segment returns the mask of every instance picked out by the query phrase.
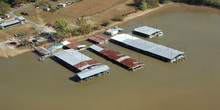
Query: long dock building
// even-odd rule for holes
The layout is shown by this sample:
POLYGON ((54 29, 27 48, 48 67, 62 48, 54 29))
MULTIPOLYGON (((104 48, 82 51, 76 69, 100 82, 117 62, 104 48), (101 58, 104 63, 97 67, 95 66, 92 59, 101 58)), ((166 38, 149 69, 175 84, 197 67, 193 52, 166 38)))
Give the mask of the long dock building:
POLYGON ((111 42, 122 46, 133 50, 149 56, 159 59, 163 61, 172 63, 175 62, 182 61, 180 60, 185 59, 185 53, 168 47, 154 43, 132 36, 128 34, 120 34, 111 38, 110 41, 111 42))
POLYGON ((90 79, 94 77, 93 76, 99 75, 107 73, 110 68, 106 65, 100 65, 100 63, 81 53, 76 50, 72 49, 68 49, 66 50, 60 51, 54 54, 54 60, 55 60, 59 63, 76 73, 78 74, 74 75, 77 77, 79 81, 84 80, 90 79))
POLYGON ((123 67, 126 69, 133 71, 140 69, 144 67, 144 64, 137 61, 131 58, 130 57, 118 52, 108 48, 100 44, 95 44, 97 45, 93 45, 89 47, 90 50, 103 57, 123 67))
POLYGON ((74 71, 75 72, 80 72, 84 70, 89 69, 100 64, 100 63, 83 54, 82 54, 76 50, 72 49, 66 49, 68 50, 63 50, 58 52, 54 54, 54 56, 57 61, 65 66, 67 66, 69 69, 74 71))

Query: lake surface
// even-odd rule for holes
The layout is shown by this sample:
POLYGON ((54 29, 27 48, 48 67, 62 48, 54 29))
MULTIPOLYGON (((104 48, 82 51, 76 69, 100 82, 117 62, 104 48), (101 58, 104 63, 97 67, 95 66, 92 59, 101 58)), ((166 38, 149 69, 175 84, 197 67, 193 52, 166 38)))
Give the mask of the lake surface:
MULTIPOLYGON (((130 72, 90 52, 86 51, 81 52, 98 61, 111 67, 110 73, 101 77, 94 78, 93 80, 80 83, 76 83, 68 79, 75 74, 49 58, 43 62, 37 61, 38 56, 32 53, 29 53, 8 59, 0 59, 0 110, 74 110, 78 109, 85 110, 169 110, 220 110, 220 67, 219 69, 220 61, 220 11, 214 9, 190 6, 180 4, 162 8, 164 10, 159 10, 149 15, 141 17, 127 22, 120 26, 126 29, 126 34, 135 28, 143 25, 147 25, 161 29, 164 33, 164 37, 151 39, 150 41, 165 45, 186 52, 186 60, 180 63, 176 64, 165 63, 159 60, 149 57, 110 43, 106 45, 139 61, 145 64, 145 68, 134 72, 130 72)), ((82 42, 91 45, 86 40, 82 42)))

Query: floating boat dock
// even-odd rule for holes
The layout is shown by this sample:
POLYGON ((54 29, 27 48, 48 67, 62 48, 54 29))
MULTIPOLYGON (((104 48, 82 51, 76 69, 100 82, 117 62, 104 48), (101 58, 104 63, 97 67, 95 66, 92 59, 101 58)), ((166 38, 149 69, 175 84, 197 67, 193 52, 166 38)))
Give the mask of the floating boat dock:
POLYGON ((37 53, 41 56, 48 55, 50 55, 50 51, 43 47, 36 47, 35 49, 37 53))
POLYGON ((47 57, 51 55, 51 52, 47 49, 43 47, 36 47, 32 45, 32 47, 34 47, 36 53, 40 56, 38 60, 40 61, 44 61, 46 58, 47 57))
POLYGON ((97 45, 93 45, 89 47, 90 50, 103 57, 123 67, 126 69, 133 71, 140 69, 144 67, 144 64, 137 61, 133 59, 128 56, 125 55, 113 50, 106 47, 100 44, 95 44, 97 45))
POLYGON ((111 35, 112 36, 118 34, 118 33, 123 31, 123 29, 116 26, 115 27, 107 30, 105 32, 106 35, 111 35))
POLYGON ((68 50, 63 50, 58 52, 54 54, 54 56, 57 62, 61 63, 62 64, 71 70, 77 73, 78 72, 80 72, 84 70, 89 69, 100 64, 100 63, 83 54, 82 54, 76 50, 72 49, 66 49, 68 50))
POLYGON ((95 35, 88 37, 88 41, 89 41, 96 44, 103 44, 107 42, 108 42, 108 38, 98 35, 95 35))
POLYGON ((76 50, 72 49, 68 49, 66 50, 60 51, 54 54, 54 60, 55 60, 59 63, 71 70, 78 74, 76 74, 74 77, 78 80, 77 81, 85 80, 89 80, 93 78, 93 76, 99 76, 103 74, 108 73, 108 71, 110 68, 106 65, 100 65, 100 63, 83 54, 82 54, 76 50))
POLYGON ((161 30, 146 26, 142 26, 142 27, 135 28, 133 31, 133 34, 135 34, 143 37, 152 38, 156 36, 160 37, 161 35, 162 37, 163 33, 161 30))
POLYGON ((88 70, 86 70, 76 74, 75 76, 75 78, 76 76, 79 81, 84 80, 89 80, 93 78, 95 76, 100 76, 104 74, 108 73, 108 71, 110 68, 106 65, 100 65, 102 66, 98 66, 88 70))
POLYGON ((168 47, 154 43, 132 36, 128 34, 120 34, 111 38, 110 41, 111 42, 119 45, 125 47, 149 56, 159 59, 163 61, 172 63, 181 61, 181 60, 185 59, 185 53, 168 47))

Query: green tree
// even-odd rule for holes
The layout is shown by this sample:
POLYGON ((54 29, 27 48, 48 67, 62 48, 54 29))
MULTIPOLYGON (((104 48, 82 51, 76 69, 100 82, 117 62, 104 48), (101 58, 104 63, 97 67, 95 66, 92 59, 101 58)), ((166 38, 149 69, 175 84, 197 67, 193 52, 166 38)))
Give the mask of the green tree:
POLYGON ((9 4, 2 2, 0 2, 0 14, 3 15, 7 14, 11 9, 9 4))
POLYGON ((81 17, 77 18, 76 24, 78 28, 78 30, 81 34, 85 36, 85 34, 89 34, 87 33, 91 32, 92 26, 91 25, 87 23, 86 19, 84 17, 81 17))
POLYGON ((147 8, 153 8, 158 6, 159 5, 159 1, 157 0, 134 0, 134 5, 140 9, 142 9, 146 7, 146 3, 147 4, 147 8))
POLYGON ((66 19, 62 18, 62 19, 57 20, 55 23, 54 27, 56 31, 56 37, 55 35, 56 40, 60 42, 60 40, 61 42, 64 38, 69 37, 69 33, 71 32, 72 28, 72 26, 70 26, 70 21, 69 21, 66 19))
POLYGON ((144 1, 143 0, 140 6, 140 10, 144 10, 148 8, 148 4, 144 1))
POLYGON ((25 1, 23 0, 12 0, 12 3, 17 6, 18 5, 22 3, 23 2, 25 1))

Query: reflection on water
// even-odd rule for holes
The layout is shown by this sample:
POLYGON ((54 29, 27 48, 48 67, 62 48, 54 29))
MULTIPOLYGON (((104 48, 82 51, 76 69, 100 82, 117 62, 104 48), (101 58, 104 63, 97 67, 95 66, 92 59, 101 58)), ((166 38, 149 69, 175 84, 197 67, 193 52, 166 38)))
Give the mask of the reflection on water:
MULTIPOLYGON (((145 68, 134 72, 130 72, 88 51, 83 51, 83 53, 102 63, 111 66, 111 73, 80 84, 69 80, 74 74, 63 66, 49 59, 44 62, 37 61, 38 56, 29 53, 8 59, 0 59, 0 110, 56 110, 70 109, 111 110, 148 110, 219 110, 220 94, 220 77, 219 70, 220 61, 219 57, 220 51, 220 30, 220 16, 219 12, 212 9, 197 8, 185 5, 183 6, 175 5, 170 8, 166 7, 162 10, 126 23, 122 26, 128 34, 134 28, 144 25, 148 25, 163 30, 164 36, 160 38, 153 38, 150 41, 165 45, 180 50, 185 51, 187 55, 187 59, 179 64, 171 64, 160 61, 113 44, 107 44, 106 46, 125 54, 145 64, 145 68)), ((85 41, 83 42, 87 44, 92 44, 85 41)))

